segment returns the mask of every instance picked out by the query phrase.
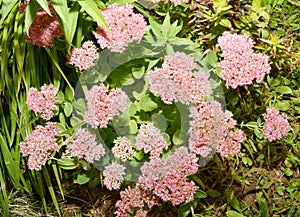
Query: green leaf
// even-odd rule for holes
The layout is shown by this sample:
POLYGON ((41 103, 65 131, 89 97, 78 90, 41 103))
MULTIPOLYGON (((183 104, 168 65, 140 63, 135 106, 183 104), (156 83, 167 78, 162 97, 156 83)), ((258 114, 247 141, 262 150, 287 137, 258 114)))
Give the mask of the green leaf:
POLYGON ((64 112, 66 116, 67 117, 68 117, 72 114, 73 110, 73 107, 71 103, 69 102, 65 102, 64 105, 64 112))
POLYGON ((218 59, 216 55, 213 51, 209 50, 207 53, 206 57, 206 61, 209 62, 207 63, 213 67, 217 66, 218 60, 218 59))
POLYGON ((253 164, 252 160, 248 157, 242 157, 242 162, 247 166, 252 166, 253 164))
POLYGON ((184 141, 181 137, 181 132, 179 128, 174 134, 172 140, 174 145, 179 145, 183 143, 184 141))
POLYGON ((169 13, 167 13, 165 18, 161 27, 163 37, 166 38, 167 38, 169 29, 171 25, 170 22, 170 17, 169 13))
POLYGON ((286 100, 282 100, 284 101, 277 101, 275 105, 275 108, 282 111, 287 111, 290 107, 290 101, 286 100))
POLYGON ((74 183, 80 184, 81 185, 86 183, 90 181, 91 177, 91 173, 89 172, 87 172, 83 170, 80 171, 80 172, 74 180, 74 183))
POLYGON ((245 216, 237 212, 230 210, 232 211, 227 211, 226 213, 227 217, 243 217, 245 216))
POLYGON ((138 130, 137 124, 135 120, 130 120, 129 122, 130 134, 136 134, 138 130))
POLYGON ((202 199, 207 197, 207 195, 204 191, 200 190, 197 190, 195 194, 194 195, 195 198, 202 199))
POLYGON ((37 1, 39 4, 43 9, 45 11, 51 16, 52 16, 50 9, 49 9, 47 0, 37 0, 37 1))
POLYGON ((184 217, 188 216, 189 212, 190 214, 190 209, 191 205, 188 203, 184 203, 180 205, 178 211, 178 217, 184 217))
POLYGON ((141 66, 143 67, 133 68, 132 69, 132 73, 134 78, 139 79, 144 75, 145 70, 145 66, 141 66))
POLYGON ((212 189, 208 189, 206 192, 209 197, 216 198, 222 195, 219 191, 212 189))
POLYGON ((77 2, 80 4, 83 9, 84 10, 97 22, 98 26, 104 27, 105 29, 109 31, 109 29, 107 25, 100 9, 99 9, 97 4, 92 0, 78 0, 77 2))
POLYGON ((57 94, 56 98, 58 102, 58 103, 62 104, 64 101, 64 95, 60 90, 57 94))
POLYGON ((35 1, 30 1, 28 5, 25 10, 25 32, 28 33, 30 27, 37 13, 40 8, 39 4, 35 1))
POLYGON ((225 195, 226 199, 229 203, 231 207, 238 211, 242 211, 241 210, 238 199, 234 196, 234 191, 226 190, 225 191, 225 195))
POLYGON ((287 86, 280 86, 277 90, 278 93, 285 94, 293 94, 293 92, 291 88, 287 86))
POLYGON ((76 164, 75 164, 73 159, 69 158, 61 158, 57 160, 57 163, 60 168, 67 170, 71 170, 76 169, 76 164))
POLYGON ((163 37, 162 30, 161 31, 161 26, 157 21, 152 18, 149 18, 149 21, 151 30, 155 36, 161 38, 159 37, 163 37))
POLYGON ((68 101, 72 102, 74 98, 74 93, 70 88, 68 85, 65 90, 65 97, 68 101))
POLYGON ((228 21, 230 20, 226 18, 222 18, 220 21, 220 25, 225 26, 223 27, 231 28, 232 26, 230 21, 228 21))
POLYGON ((262 217, 268 217, 269 215, 269 213, 268 204, 262 201, 259 201, 259 208, 261 216, 262 217))
POLYGON ((3 0, 3 4, 1 4, 1 10, 2 14, 1 15, 0 25, 1 27, 3 23, 6 18, 11 12, 14 7, 19 1, 20 0, 13 0, 15 1, 7 0, 3 0))
POLYGON ((86 112, 87 109, 85 100, 82 98, 78 99, 78 100, 73 102, 73 104, 74 108, 83 113, 86 112))
POLYGON ((146 95, 142 97, 139 102, 139 105, 142 111, 143 110, 146 112, 151 111, 157 108, 157 104, 153 101, 149 95, 146 95))
POLYGON ((158 128, 163 132, 165 131, 167 127, 167 123, 165 118, 162 114, 156 113, 151 116, 151 120, 157 128, 158 128))
POLYGON ((261 132, 262 131, 257 128, 256 129, 255 127, 254 132, 257 138, 262 139, 263 137, 263 133, 261 132))

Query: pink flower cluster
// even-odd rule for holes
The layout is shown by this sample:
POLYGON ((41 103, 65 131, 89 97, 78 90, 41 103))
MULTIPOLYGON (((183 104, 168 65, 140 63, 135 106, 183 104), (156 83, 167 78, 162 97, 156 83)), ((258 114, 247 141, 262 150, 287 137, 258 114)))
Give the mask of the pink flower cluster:
POLYGON ((78 67, 81 70, 85 70, 95 65, 93 61, 99 58, 98 49, 94 44, 92 41, 87 41, 83 43, 81 48, 73 48, 70 55, 68 57, 68 64, 74 65, 78 67))
POLYGON ((95 161, 99 161, 98 160, 105 155, 105 150, 102 144, 98 144, 96 141, 96 135, 91 133, 88 129, 82 128, 75 133, 76 137, 75 139, 70 140, 71 146, 71 155, 80 158, 84 158, 87 162, 92 163, 95 161))
POLYGON ((35 129, 33 130, 31 134, 26 136, 26 142, 22 142, 18 145, 20 145, 20 151, 23 156, 29 156, 28 159, 28 168, 32 170, 32 169, 37 170, 41 170, 43 165, 45 165, 49 157, 53 151, 57 151, 59 148, 58 144, 56 142, 56 138, 55 138, 59 132, 60 131, 56 128, 55 123, 51 122, 47 122, 46 126, 44 127, 40 125, 37 125, 35 129))
POLYGON ((188 149, 184 147, 179 147, 174 153, 169 155, 165 158, 154 158, 147 162, 141 167, 142 175, 140 176, 138 181, 140 186, 145 190, 150 192, 159 198, 164 201, 170 201, 174 206, 186 202, 193 200, 195 192, 198 188, 193 181, 187 181, 186 176, 196 173, 198 169, 198 159, 194 153, 188 153, 188 149))
POLYGON ((55 11, 52 5, 50 4, 49 3, 49 8, 51 12, 52 16, 50 16, 47 12, 42 9, 39 10, 36 15, 29 29, 28 34, 27 36, 26 34, 26 42, 30 42, 39 47, 53 46, 52 40, 53 42, 54 37, 58 37, 58 38, 62 35, 62 31, 55 11))
POLYGON ((214 101, 210 103, 205 102, 198 104, 190 109, 190 114, 189 143, 189 147, 191 151, 202 156, 203 157, 207 157, 213 150, 217 150, 218 153, 222 156, 226 156, 230 155, 233 156, 240 152, 241 144, 246 138, 241 130, 233 130, 237 122, 232 118, 232 113, 228 111, 223 112, 221 106, 218 102, 214 101))
POLYGON ((154 195, 150 193, 148 193, 144 190, 138 184, 133 188, 129 187, 123 191, 120 192, 120 194, 121 200, 117 201, 116 205, 117 209, 115 213, 117 217, 126 217, 131 216, 142 217, 146 217, 147 213, 146 209, 150 209, 155 205, 159 205, 159 198, 154 195))
MULTIPOLYGON (((187 0, 168 0, 164 1, 164 2, 168 3, 166 2, 171 2, 176 6, 181 5, 182 2, 186 3, 190 2, 187 0)), ((157 3, 162 1, 164 0, 151 0, 155 3, 157 3)))
POLYGON ((115 162, 113 162, 109 165, 105 166, 103 173, 104 178, 103 181, 104 185, 110 190, 115 189, 115 190, 119 189, 124 180, 125 172, 126 167, 115 162))
POLYGON ((271 142, 281 138, 281 137, 286 136, 289 130, 289 125, 288 120, 284 118, 280 115, 279 111, 274 108, 267 108, 266 113, 262 115, 265 121, 265 123, 263 129, 263 134, 266 139, 271 142))
POLYGON ((226 86, 229 86, 235 89, 240 86, 251 84, 255 78, 258 83, 262 81, 265 75, 270 73, 271 68, 268 62, 268 56, 264 55, 260 53, 254 53, 253 48, 254 43, 251 39, 247 34, 239 35, 235 33, 224 32, 222 36, 218 38, 218 42, 220 47, 222 51, 222 57, 224 58, 219 64, 219 66, 222 70, 221 74, 222 78, 226 81, 226 86))
POLYGON ((115 145, 114 146, 112 149, 112 151, 116 157, 120 159, 124 162, 128 160, 132 160, 136 152, 133 148, 131 144, 131 142, 128 138, 124 137, 117 137, 114 141, 115 145))
POLYGON ((127 100, 128 98, 125 92, 118 88, 112 90, 108 94, 108 88, 102 83, 99 85, 94 85, 86 94, 87 106, 87 110, 84 116, 84 120, 88 123, 95 128, 99 126, 102 128, 106 128, 109 121, 113 120, 113 117, 118 115, 123 112, 128 108, 129 108, 130 104, 127 100))
POLYGON ((112 4, 102 11, 102 13, 110 31, 105 30, 103 27, 98 27, 93 33, 99 43, 101 48, 108 48, 112 51, 121 53, 125 50, 129 43, 136 41, 141 40, 144 35, 147 24, 142 15, 134 13, 133 6, 129 4, 125 4, 124 6, 119 6, 116 4, 112 4))
POLYGON ((155 125, 151 122, 147 124, 142 123, 140 127, 138 136, 136 138, 136 149, 139 150, 143 150, 145 154, 146 153, 150 153, 150 158, 159 158, 160 154, 164 151, 163 150, 168 148, 168 145, 162 135, 159 129, 157 127, 153 126, 155 125))
POLYGON ((49 85, 43 85, 40 92, 35 88, 31 87, 28 92, 27 96, 27 100, 26 103, 30 108, 33 111, 37 114, 40 113, 42 118, 45 120, 50 120, 53 116, 54 115, 53 111, 55 108, 57 101, 55 98, 58 91, 58 89, 54 87, 55 86, 51 84, 49 85))
POLYGON ((192 57, 188 56, 182 52, 177 52, 172 56, 166 56, 161 68, 156 68, 148 73, 146 77, 149 82, 149 90, 154 94, 159 95, 164 103, 168 104, 172 104, 172 102, 179 102, 183 104, 196 103, 202 102, 204 97, 208 97, 211 93, 210 82, 209 84, 208 76, 205 72, 201 70, 196 72, 191 72, 195 67, 195 63, 192 57))

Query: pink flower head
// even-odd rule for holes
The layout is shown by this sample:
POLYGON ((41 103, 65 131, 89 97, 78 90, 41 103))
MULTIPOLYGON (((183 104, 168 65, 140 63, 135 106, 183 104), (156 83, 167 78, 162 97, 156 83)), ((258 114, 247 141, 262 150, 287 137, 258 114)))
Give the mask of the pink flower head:
POLYGON ((124 166, 114 162, 113 162, 109 165, 105 166, 103 173, 104 178, 103 182, 106 187, 110 190, 115 189, 115 190, 119 189, 124 180, 125 173, 125 169, 126 169, 124 166))
POLYGON ((232 34, 228 32, 224 32, 222 36, 218 38, 218 42, 220 47, 222 51, 222 57, 224 58, 219 64, 219 66, 222 70, 221 74, 222 78, 226 81, 226 86, 229 86, 235 89, 237 86, 241 86, 251 84, 255 78, 258 83, 262 81, 265 75, 270 73, 271 68, 268 62, 268 56, 264 55, 260 53, 254 53, 253 48, 254 43, 247 34, 242 35, 232 34))
POLYGON ((203 102, 203 97, 207 97, 211 94, 211 90, 210 85, 207 74, 202 70, 195 72, 191 72, 195 67, 195 63, 192 57, 188 56, 184 53, 180 52, 176 52, 173 56, 166 56, 161 68, 156 68, 148 73, 146 77, 150 84, 149 89, 152 93, 160 96, 163 102, 167 104, 171 104, 174 102, 179 102, 183 104, 198 103, 203 102))
POLYGON ((95 161, 99 161, 98 160, 105 155, 105 150, 102 144, 98 144, 96 141, 96 135, 91 133, 88 129, 82 128, 83 129, 79 129, 76 133, 76 138, 71 140, 71 155, 80 158, 84 158, 87 162, 92 163, 95 161))
POLYGON ((74 65, 78 67, 81 70, 85 70, 95 65, 93 62, 95 60, 99 58, 98 49, 94 44, 92 41, 87 41, 83 43, 81 48, 73 48, 70 55, 68 57, 68 64, 74 65))
POLYGON ((108 31, 101 27, 98 27, 93 33, 96 38, 102 49, 108 48, 112 51, 121 53, 125 50, 129 43, 141 40, 145 32, 147 24, 141 14, 134 13, 133 6, 129 4, 125 4, 124 6, 119 6, 116 4, 112 4, 102 11, 105 20, 110 30, 108 31))
POLYGON ((26 42, 30 42, 37 46, 42 47, 51 46, 52 48, 53 44, 52 42, 54 39, 54 37, 58 37, 58 38, 62 35, 62 31, 59 24, 56 13, 52 5, 49 2, 49 8, 51 12, 52 16, 50 16, 47 12, 42 9, 39 10, 36 15, 29 29, 28 34, 27 36, 26 34, 26 42))
POLYGON ((118 88, 112 90, 108 94, 108 89, 102 82, 99 86, 95 85, 86 93, 87 107, 87 111, 84 115, 84 120, 88 123, 95 128, 99 126, 102 128, 106 128, 109 121, 110 121, 116 116, 123 112, 128 108, 129 108, 130 104, 127 100, 128 98, 125 92, 118 88))
POLYGON ((60 131, 56 128, 55 123, 51 122, 47 122, 45 127, 38 125, 36 127, 32 132, 31 134, 26 136, 26 142, 22 142, 18 145, 20 145, 20 151, 23 156, 29 156, 28 159, 28 168, 31 169, 37 170, 41 170, 43 165, 45 165, 47 161, 49 156, 51 155, 53 151, 58 151, 59 147, 57 143, 56 142, 56 138, 55 138, 59 132, 60 131))
POLYGON ((139 178, 139 184, 144 190, 149 191, 156 196, 164 201, 170 201, 174 206, 180 204, 184 202, 189 202, 194 199, 194 193, 198 188, 193 181, 187 181, 186 176, 196 173, 198 169, 198 159, 194 153, 188 153, 187 148, 183 147, 179 147, 174 153, 169 155, 165 158, 154 158, 144 164, 141 168, 142 174, 139 178))
POLYGON ((146 216, 147 212, 146 210, 147 208, 151 208, 155 205, 159 205, 159 198, 152 194, 147 192, 140 187, 138 183, 134 188, 129 187, 124 190, 120 192, 120 198, 121 198, 116 204, 117 209, 115 213, 117 217, 121 217, 136 216, 146 216))
POLYGON ((214 101, 212 103, 204 102, 195 106, 190 109, 190 117, 189 140, 189 147, 191 151, 202 156, 203 157, 207 157, 213 150, 217 150, 218 153, 222 156, 234 155, 239 153, 241 147, 240 143, 246 139, 243 132, 239 130, 233 132, 236 122, 232 117, 232 113, 228 111, 223 112, 221 106, 218 102, 214 101))
POLYGON ((157 127, 155 127, 153 123, 149 122, 151 123, 141 125, 139 130, 139 134, 136 138, 136 149, 138 150, 142 150, 146 153, 150 153, 150 157, 153 158, 158 158, 163 151, 163 150, 168 148, 168 145, 162 135, 160 131, 157 127))
POLYGON ((117 137, 114 141, 115 144, 113 148, 112 147, 112 151, 117 158, 119 158, 123 161, 132 160, 136 152, 133 148, 131 144, 131 142, 128 138, 124 137, 117 137))
POLYGON ((267 108, 266 113, 262 115, 265 121, 265 123, 263 129, 263 134, 266 139, 271 142, 281 138, 281 137, 286 136, 289 130, 289 125, 288 120, 284 118, 280 115, 279 111, 274 108, 267 108))
POLYGON ((40 113, 42 118, 45 120, 50 120, 53 116, 54 115, 53 111, 55 108, 57 101, 55 98, 58 91, 58 89, 54 87, 55 86, 51 84, 49 85, 44 85, 41 87, 41 91, 39 91, 35 88, 31 87, 28 92, 27 96, 27 100, 26 103, 30 108, 33 111, 37 114, 40 113))

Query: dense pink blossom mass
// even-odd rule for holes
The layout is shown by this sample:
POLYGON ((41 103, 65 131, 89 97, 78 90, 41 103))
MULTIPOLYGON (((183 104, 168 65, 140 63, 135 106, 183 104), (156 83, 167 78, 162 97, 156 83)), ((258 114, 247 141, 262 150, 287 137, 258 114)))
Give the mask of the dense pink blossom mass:
POLYGON ((88 123, 94 128, 99 126, 102 128, 106 128, 109 121, 113 120, 114 116, 118 115, 125 111, 131 105, 127 100, 128 98, 125 92, 118 88, 112 89, 109 93, 107 87, 102 83, 99 85, 94 85, 86 94, 87 106, 87 110, 84 116, 84 120, 88 123))
POLYGON ((100 143, 98 144, 96 140, 96 135, 92 133, 87 129, 85 128, 80 128, 75 134, 76 138, 71 140, 70 139, 71 147, 71 156, 75 156, 79 158, 84 158, 87 162, 92 163, 95 161, 99 161, 98 160, 105 155, 105 150, 103 146, 104 145, 100 143))
POLYGON ((188 149, 184 147, 178 147, 173 154, 168 155, 164 158, 154 158, 144 164, 141 168, 142 174, 139 178, 137 185, 133 188, 129 187, 123 191, 120 192, 121 200, 117 201, 116 205, 117 209, 115 213, 118 217, 137 216, 146 216, 148 210, 155 205, 159 205, 161 201, 165 202, 170 201, 174 206, 186 202, 192 201, 194 198, 194 194, 198 188, 194 182, 186 180, 186 176, 196 173, 198 169, 198 159, 194 153, 188 153, 188 149))
POLYGON ((143 150, 145 154, 146 153, 150 153, 150 158, 156 158, 160 157, 160 156, 163 151, 163 150, 168 148, 168 144, 166 142, 159 129, 157 127, 156 128, 152 122, 150 122, 146 124, 141 124, 138 135, 136 138, 136 149, 139 150, 143 150))
POLYGON ((114 148, 113 146, 112 151, 116 157, 120 159, 124 162, 128 160, 132 160, 134 156, 136 153, 136 151, 134 150, 130 140, 128 138, 124 137, 117 137, 114 141, 114 148))
POLYGON ((141 187, 145 190, 149 191, 164 201, 170 201, 174 206, 180 204, 184 202, 189 202, 194 199, 194 193, 198 188, 193 181, 187 181, 186 178, 187 175, 191 175, 197 172, 198 168, 198 159, 194 153, 188 153, 188 149, 184 147, 178 147, 173 154, 168 155, 164 158, 154 158, 144 164, 141 168, 142 174, 139 178, 138 182, 141 187))
MULTIPOLYGON (((28 31, 28 35, 26 35, 26 42, 30 42, 39 47, 53 46, 53 41, 55 37, 59 38, 62 34, 62 30, 58 21, 56 12, 51 4, 49 4, 49 8, 51 12, 52 16, 50 16, 47 12, 42 9, 39 10, 36 15, 28 31)), ((21 7, 21 11, 25 9, 21 7)))
POLYGON ((147 213, 146 209, 150 209, 155 205, 159 205, 159 198, 153 194, 152 194, 141 188, 139 184, 137 184, 134 188, 128 187, 124 190, 120 192, 120 196, 121 200, 118 200, 116 204, 117 209, 115 213, 117 217, 126 217, 130 216, 141 217, 146 217, 147 213))
POLYGON ((171 104, 174 102, 179 102, 183 104, 198 103, 202 102, 204 97, 208 97, 211 93, 210 83, 207 74, 202 70, 194 72, 192 71, 195 67, 195 63, 192 57, 188 56, 182 52, 177 52, 171 56, 166 56, 161 68, 156 68, 148 72, 146 78, 149 82, 149 89, 152 93, 160 96, 163 102, 167 104, 171 104))
POLYGON ((224 32, 222 36, 218 38, 218 42, 221 49, 222 53, 223 60, 219 62, 219 67, 222 69, 221 74, 222 79, 226 80, 226 86, 229 86, 235 89, 239 86, 247 85, 252 83, 254 79, 258 83, 262 81, 265 75, 270 73, 271 68, 268 62, 268 56, 264 55, 260 53, 254 53, 253 48, 254 43, 250 37, 246 34, 241 35, 235 34, 237 33, 232 34, 228 32, 224 32))
POLYGON ((232 113, 229 111, 222 112, 220 103, 213 101, 212 103, 204 102, 195 106, 191 107, 190 112, 189 144, 189 147, 191 151, 202 156, 203 157, 207 157, 213 150, 217 150, 218 153, 222 156, 234 156, 240 152, 241 144, 246 138, 243 132, 239 130, 234 131, 233 129, 236 125, 236 121, 232 117, 232 113))
POLYGON ((106 166, 105 167, 103 173, 104 178, 103 181, 104 185, 110 190, 115 189, 115 190, 119 189, 124 180, 125 172, 126 167, 122 165, 115 162, 112 162, 112 163, 106 166))
POLYGON ((95 65, 94 62, 95 60, 99 58, 98 49, 94 44, 92 41, 87 41, 83 43, 81 48, 73 48, 70 55, 68 57, 68 64, 74 65, 78 67, 81 70, 85 70, 95 65))
POLYGON ((110 31, 108 31, 102 27, 98 27, 93 33, 99 43, 101 48, 107 48, 114 52, 118 52, 121 53, 125 50, 129 43, 141 40, 145 33, 145 30, 147 26, 146 22, 141 14, 134 13, 132 5, 126 4, 122 6, 118 6, 117 4, 112 4, 103 10, 102 13, 110 31))
POLYGON ((267 108, 266 113, 263 114, 263 119, 264 117, 265 123, 263 128, 263 132, 264 138, 268 140, 269 141, 274 141, 281 138, 281 137, 286 136, 289 130, 289 125, 288 120, 284 118, 280 115, 279 111, 274 108, 267 108))
POLYGON ((30 108, 33 111, 37 114, 40 114, 42 119, 46 120, 50 120, 53 116, 54 115, 53 110, 55 109, 57 101, 56 99, 56 95, 58 91, 59 90, 53 86, 55 85, 51 84, 49 85, 44 85, 41 87, 41 91, 38 91, 36 88, 32 87, 29 90, 27 95, 27 99, 26 103, 30 108))
POLYGON ((37 125, 35 129, 32 132, 32 133, 26 136, 26 142, 22 142, 18 145, 20 146, 20 151, 23 156, 29 156, 28 159, 28 169, 41 170, 42 166, 44 166, 52 152, 54 151, 58 151, 59 147, 57 143, 56 142, 56 136, 59 132, 60 131, 56 128, 55 123, 51 122, 47 122, 45 127, 40 125, 37 125))

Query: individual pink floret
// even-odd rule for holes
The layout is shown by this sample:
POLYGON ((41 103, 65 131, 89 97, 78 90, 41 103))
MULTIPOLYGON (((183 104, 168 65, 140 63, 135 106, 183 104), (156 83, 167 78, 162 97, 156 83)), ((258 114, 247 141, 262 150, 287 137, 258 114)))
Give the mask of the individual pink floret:
POLYGON ((103 181, 104 185, 110 190, 114 189, 115 190, 119 189, 124 180, 125 172, 126 167, 115 162, 113 162, 109 165, 105 166, 103 173, 104 178, 103 181))
POLYGON ((87 110, 84 116, 84 120, 88 123, 95 128, 97 127, 106 128, 109 121, 113 120, 114 116, 116 116, 120 114, 130 107, 130 103, 128 102, 128 98, 125 92, 118 88, 112 89, 109 93, 107 87, 102 83, 99 85, 94 85, 86 94, 87 106, 87 110))
POLYGON ((219 67, 222 69, 221 74, 222 79, 226 80, 226 86, 229 86, 235 89, 240 86, 251 84, 255 79, 257 83, 262 81, 265 75, 270 73, 271 68, 268 62, 268 56, 264 55, 260 53, 254 53, 253 48, 254 43, 250 37, 247 34, 239 35, 235 33, 231 34, 228 32, 224 32, 222 36, 218 38, 218 42, 221 49, 222 53, 223 60, 219 62, 219 67))
POLYGON ((39 10, 36 15, 28 31, 28 35, 26 35, 26 42, 30 42, 37 46, 42 47, 50 46, 51 48, 53 45, 53 41, 55 37, 59 38, 62 34, 62 30, 60 27, 59 21, 58 21, 56 13, 52 5, 48 3, 52 16, 50 16, 47 12, 42 9, 39 10))
POLYGON ((263 134, 264 138, 271 142, 281 138, 282 137, 287 136, 287 134, 289 130, 289 125, 288 120, 284 118, 280 115, 279 111, 274 108, 267 108, 266 113, 263 114, 263 119, 264 117, 265 123, 263 129, 263 134))
POLYGON ((167 104, 171 104, 174 102, 179 102, 183 104, 198 103, 202 102, 204 97, 208 97, 211 93, 210 83, 207 74, 203 70, 192 72, 195 67, 195 63, 192 57, 188 56, 182 52, 177 52, 171 56, 166 56, 161 68, 156 68, 148 72, 146 78, 149 82, 149 89, 152 93, 160 96, 163 102, 167 104))
POLYGON ((84 158, 87 162, 92 163, 95 161, 99 161, 101 157, 105 156, 105 150, 103 146, 104 145, 100 143, 98 144, 96 140, 96 135, 92 133, 87 129, 83 128, 80 128, 75 134, 75 139, 72 139, 71 144, 71 155, 80 158, 84 158))
POLYGON ((124 137, 117 137, 114 141, 114 148, 113 146, 112 151, 116 157, 120 159, 124 162, 128 160, 132 160, 136 153, 136 151, 134 150, 130 140, 128 138, 124 137))
POLYGON ((92 41, 87 41, 83 43, 81 48, 73 48, 70 55, 68 57, 68 64, 74 65, 78 67, 81 70, 85 70, 95 65, 94 62, 95 60, 99 58, 98 49, 94 44, 92 41))
POLYGON ((150 158, 157 158, 162 154, 163 150, 168 148, 168 145, 165 140, 160 131, 157 127, 156 128, 152 122, 146 124, 142 123, 140 127, 138 136, 136 138, 136 149, 139 150, 143 150, 145 154, 146 153, 150 153, 150 158))
POLYGON ((51 122, 47 122, 45 127, 38 125, 36 127, 32 132, 31 134, 26 136, 26 141, 19 144, 20 146, 20 151, 23 156, 29 156, 28 159, 28 168, 32 170, 32 169, 37 170, 41 170, 42 168, 46 163, 49 157, 52 153, 54 151, 58 151, 59 147, 57 143, 56 142, 56 138, 55 138, 59 132, 60 131, 56 128, 55 123, 51 122))
POLYGON ((55 109, 57 101, 56 99, 56 95, 58 91, 58 89, 54 87, 55 86, 51 84, 49 85, 44 85, 41 87, 41 91, 38 91, 36 88, 32 87, 28 91, 26 104, 30 107, 31 110, 35 112, 35 114, 40 114, 42 119, 46 120, 50 120, 53 116, 54 115, 53 110, 55 109))
POLYGON ((118 6, 118 5, 114 3, 103 10, 102 13, 110 31, 105 30, 103 27, 98 27, 93 33, 96 38, 102 49, 107 48, 114 52, 118 52, 121 53, 125 50, 129 43, 141 40, 145 33, 145 30, 147 26, 146 22, 141 14, 134 13, 132 5, 126 4, 122 6, 118 6))

